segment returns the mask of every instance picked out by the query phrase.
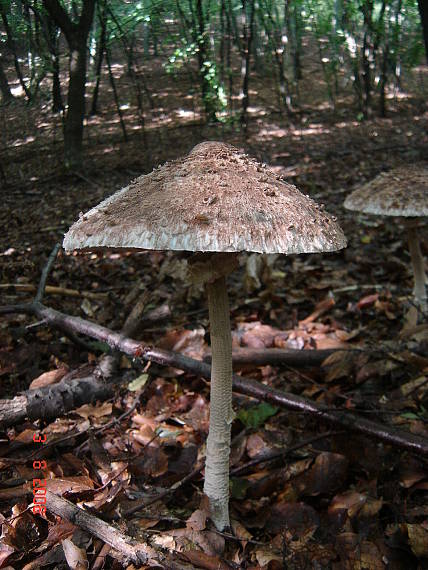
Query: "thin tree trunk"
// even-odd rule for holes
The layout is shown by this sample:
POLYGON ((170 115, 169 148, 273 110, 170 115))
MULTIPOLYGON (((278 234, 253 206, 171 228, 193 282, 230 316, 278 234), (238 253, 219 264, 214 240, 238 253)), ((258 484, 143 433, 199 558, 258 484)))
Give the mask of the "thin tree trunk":
POLYGON ((219 74, 220 80, 223 85, 224 81, 225 57, 225 10, 226 12, 225 5, 225 0, 221 0, 220 19, 220 47, 219 52, 220 59, 219 70, 219 74))
POLYGON ((208 47, 206 38, 205 21, 202 4, 202 0, 196 0, 196 18, 194 30, 196 33, 196 42, 199 48, 197 54, 199 74, 204 108, 206 116, 208 121, 212 121, 216 119, 215 110, 216 105, 214 100, 211 86, 207 76, 209 70, 206 66, 208 59, 208 47))
POLYGON ((99 89, 103 59, 106 48, 106 26, 105 7, 103 4, 103 9, 99 13, 100 31, 100 35, 97 47, 96 66, 96 81, 93 93, 91 106, 90 115, 97 115, 97 108, 99 89))
POLYGON ((146 144, 145 122, 144 115, 143 98, 140 83, 140 76, 141 78, 144 91, 152 111, 155 107, 154 101, 145 81, 144 75, 137 73, 136 65, 134 59, 132 46, 128 41, 126 35, 114 13, 110 8, 108 8, 111 17, 120 33, 120 38, 127 56, 128 68, 128 73, 135 87, 137 98, 137 106, 140 122, 143 132, 144 144, 146 144))
POLYGON ((110 54, 107 46, 105 52, 108 70, 110 81, 112 88, 116 107, 118 114, 123 135, 124 140, 126 143, 128 139, 125 125, 124 123, 122 111, 121 111, 119 99, 113 74, 112 72, 110 54))
POLYGON ((5 10, 4 6, 0 1, 0 12, 3 23, 6 33, 8 41, 9 46, 13 53, 15 69, 17 74, 18 79, 23 90, 29 102, 31 99, 31 93, 26 84, 24 80, 22 72, 19 61, 18 55, 16 49, 16 45, 13 36, 12 31, 9 24, 5 10))
POLYGON ((382 58, 380 78, 380 87, 379 85, 380 92, 379 109, 379 113, 380 117, 384 118, 387 116, 386 101, 386 88, 388 76, 389 50, 389 46, 387 41, 384 47, 382 58))
POLYGON ((393 65, 396 87, 400 90, 401 82, 401 70, 400 51, 399 49, 401 29, 402 17, 401 11, 402 9, 402 0, 398 0, 397 3, 394 18, 394 22, 393 43, 392 47, 394 55, 393 65))
POLYGON ((10 89, 6 74, 5 74, 3 66, 3 59, 0 53, 0 90, 2 97, 2 104, 6 104, 12 101, 14 97, 10 89))
POLYGON ((230 111, 233 112, 233 89, 234 85, 233 78, 233 72, 231 62, 231 47, 232 33, 230 11, 230 1, 226 11, 226 28, 227 32, 226 57, 226 66, 228 82, 228 106, 230 111))
POLYGON ((300 17, 301 15, 298 11, 298 3, 295 1, 293 4, 293 22, 294 26, 293 57, 293 61, 294 77, 297 84, 300 79, 302 79, 301 52, 301 26, 300 17))
MULTIPOLYGON (((40 36, 41 31, 49 51, 50 70, 52 71, 52 109, 53 113, 63 112, 64 108, 61 91, 60 74, 59 45, 59 30, 51 18, 46 15, 44 11, 39 10, 35 2, 30 2, 27 0, 22 0, 26 9, 32 11, 35 19, 35 31, 36 53, 43 53, 43 47, 40 36)), ((39 84, 44 76, 44 72, 38 81, 39 84)))
POLYGON ((59 40, 57 28, 49 18, 47 23, 49 39, 49 47, 51 56, 52 70, 52 109, 54 113, 58 113, 64 111, 64 106, 62 97, 60 77, 59 45, 59 40))
POLYGON ((428 64, 428 4, 427 0, 418 0, 418 5, 421 21, 423 37, 425 48, 427 64, 428 64))
POLYGON ((255 0, 250 0, 249 7, 250 12, 248 20, 247 7, 247 1, 244 0, 243 5, 243 9, 245 21, 244 26, 244 50, 241 68, 242 84, 242 92, 241 94, 242 102, 241 123, 246 131, 248 124, 248 116, 247 116, 249 104, 249 86, 250 74, 251 50, 253 38, 255 7, 255 0))

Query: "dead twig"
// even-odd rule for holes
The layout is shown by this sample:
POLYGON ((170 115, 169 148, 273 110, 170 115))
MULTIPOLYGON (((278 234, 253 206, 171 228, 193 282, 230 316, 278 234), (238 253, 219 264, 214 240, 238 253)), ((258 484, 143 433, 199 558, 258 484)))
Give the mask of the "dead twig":
POLYGON ((69 501, 47 490, 46 495, 46 506, 49 511, 67 520, 97 537, 114 549, 117 553, 115 557, 126 563, 131 562, 142 564, 156 563, 157 567, 174 570, 189 570, 189 566, 183 566, 177 563, 168 556, 156 550, 149 545, 141 542, 133 542, 131 538, 121 532, 113 526, 109 524, 80 508, 69 501))
MULTIPOLYGON (((274 348, 254 349, 243 348, 232 351, 233 364, 237 367, 250 364, 255 366, 264 365, 283 365, 307 367, 320 366, 326 358, 335 353, 343 351, 358 353, 363 351, 362 349, 348 348, 341 349, 299 350, 274 348)), ((207 355, 204 359, 204 362, 211 362, 211 356, 207 355)))
POLYGON ((54 247, 50 254, 47 262, 43 270, 36 294, 34 298, 34 302, 37 303, 42 301, 45 291, 47 279, 49 275, 58 253, 61 247, 61 243, 57 243, 54 247))
MULTIPOLYGON (((45 288, 45 294, 50 294, 62 296, 75 297, 79 297, 91 299, 104 299, 109 295, 106 293, 100 293, 88 291, 80 291, 73 289, 47 285, 45 288)), ((0 289, 21 292, 28 292, 32 293, 36 292, 36 288, 33 284, 10 283, 0 284, 0 289)))

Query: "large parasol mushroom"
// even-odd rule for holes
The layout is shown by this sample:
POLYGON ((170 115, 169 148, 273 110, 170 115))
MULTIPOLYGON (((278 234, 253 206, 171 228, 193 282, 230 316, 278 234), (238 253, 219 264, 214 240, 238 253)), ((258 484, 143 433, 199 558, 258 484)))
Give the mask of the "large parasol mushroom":
POLYGON ((217 529, 222 530, 229 526, 229 463, 231 424, 233 420, 232 399, 232 368, 231 337, 226 277, 235 267, 237 254, 244 251, 250 252, 295 254, 312 252, 333 251, 346 247, 346 240, 338 224, 315 203, 275 173, 230 145, 218 142, 205 142, 198 145, 185 157, 166 164, 139 178, 82 216, 70 229, 64 239, 65 250, 144 249, 198 252, 189 262, 192 277, 206 284, 208 296, 212 358, 210 409, 210 423, 207 447, 204 492, 209 498, 211 517, 217 529))

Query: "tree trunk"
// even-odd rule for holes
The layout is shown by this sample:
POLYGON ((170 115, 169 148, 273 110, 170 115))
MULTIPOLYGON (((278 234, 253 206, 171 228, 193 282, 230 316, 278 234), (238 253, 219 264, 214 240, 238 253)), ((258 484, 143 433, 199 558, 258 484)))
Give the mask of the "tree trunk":
POLYGON ((293 48, 294 46, 293 55, 293 61, 294 77, 297 85, 299 80, 301 80, 303 76, 302 72, 301 57, 301 37, 302 33, 301 28, 302 27, 300 19, 301 15, 298 4, 297 2, 293 2, 293 13, 294 35, 293 48))
POLYGON ((66 166, 72 168, 80 165, 82 155, 83 135, 83 124, 85 113, 86 62, 87 57, 86 50, 86 37, 84 41, 74 43, 73 41, 69 43, 70 51, 69 78, 68 96, 67 101, 68 107, 64 127, 64 142, 65 160, 66 166))
POLYGON ((4 7, 0 1, 0 9, 1 17, 6 33, 9 46, 13 53, 15 69, 21 86, 27 97, 30 102, 31 99, 31 94, 25 83, 20 65, 15 43, 11 29, 7 18, 7 14, 4 7))
POLYGON ((242 84, 242 91, 241 95, 242 101, 241 123, 246 130, 247 126, 248 120, 247 114, 249 103, 249 79, 250 73, 251 51, 253 36, 254 25, 255 5, 255 0, 250 0, 249 7, 250 13, 248 19, 247 8, 247 2, 243 1, 243 8, 245 20, 244 27, 244 49, 243 58, 241 66, 242 84))
POLYGON ((44 0, 44 5, 49 14, 65 35, 70 50, 69 71, 69 81, 67 103, 68 107, 64 125, 64 149, 65 165, 69 168, 79 167, 82 159, 83 131, 83 124, 85 113, 85 92, 86 84, 87 42, 90 29, 92 25, 96 0, 83 0, 80 17, 76 23, 67 13, 58 0, 44 0))
POLYGON ((206 38, 205 21, 202 4, 202 0, 196 0, 196 23, 195 28, 197 43, 199 48, 197 53, 199 74, 204 108, 206 116, 208 121, 215 121, 216 117, 215 113, 216 107, 214 94, 208 78, 209 68, 205 67, 208 60, 208 47, 206 38))
POLYGON ((363 89, 364 96, 363 99, 363 113, 365 118, 368 117, 371 101, 371 95, 372 79, 370 55, 371 55, 371 35, 372 19, 373 3, 371 0, 364 4, 362 8, 364 19, 364 31, 363 42, 361 51, 362 63, 362 75, 364 91, 363 89))
POLYGON ((10 89, 6 74, 5 74, 3 66, 3 61, 0 53, 0 90, 2 98, 2 104, 6 104, 12 101, 14 97, 10 89))
POLYGON ((126 143, 128 139, 125 124, 123 119, 123 115, 121 110, 120 105, 118 94, 111 66, 111 61, 110 57, 109 48, 106 46, 105 52, 110 82, 112 89, 116 107, 118 114, 124 140, 126 143))
POLYGON ((103 60, 106 47, 106 16, 104 7, 103 5, 103 10, 99 12, 100 34, 97 46, 96 63, 96 82, 93 93, 91 106, 90 115, 97 115, 97 106, 98 100, 99 88, 101 77, 101 73, 103 60))
POLYGON ((428 65, 428 4, 427 0, 418 0, 418 5, 421 21, 423 36, 425 46, 426 58, 428 65))
POLYGON ((379 109, 379 113, 380 117, 385 118, 387 114, 386 99, 386 88, 388 77, 389 50, 388 41, 386 41, 386 45, 384 47, 382 57, 380 78, 379 87, 380 92, 379 109))
POLYGON ((47 30, 49 38, 49 49, 51 57, 52 69, 52 110, 55 114, 63 111, 64 107, 61 90, 60 73, 59 53, 58 29, 48 17, 47 19, 47 30))

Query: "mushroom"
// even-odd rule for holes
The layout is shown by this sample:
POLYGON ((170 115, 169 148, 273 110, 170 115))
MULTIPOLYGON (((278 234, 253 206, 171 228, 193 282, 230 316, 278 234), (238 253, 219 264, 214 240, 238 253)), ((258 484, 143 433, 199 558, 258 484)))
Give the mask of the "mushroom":
POLYGON ((338 250, 346 246, 346 239, 338 224, 315 203, 298 191, 296 187, 286 183, 272 170, 245 155, 231 145, 219 142, 204 142, 195 146, 187 156, 166 164, 139 178, 88 212, 71 227, 64 239, 64 249, 98 250, 122 248, 130 250, 169 250, 198 252, 188 261, 192 278, 207 285, 212 358, 209 432, 207 444, 204 490, 209 500, 211 518, 219 531, 229 527, 229 458, 232 420, 232 370, 231 337, 226 277, 236 266, 238 252, 281 253, 292 254, 338 250))
POLYGON ((348 209, 370 214, 393 216, 404 218, 404 224, 407 229, 408 242, 414 276, 414 286, 413 293, 415 301, 422 311, 427 310, 427 298, 425 286, 426 278, 423 258, 419 242, 418 229, 422 222, 422 218, 428 216, 428 167, 418 165, 410 165, 397 168, 385 173, 381 173, 371 181, 358 188, 345 199, 344 206, 348 209))

